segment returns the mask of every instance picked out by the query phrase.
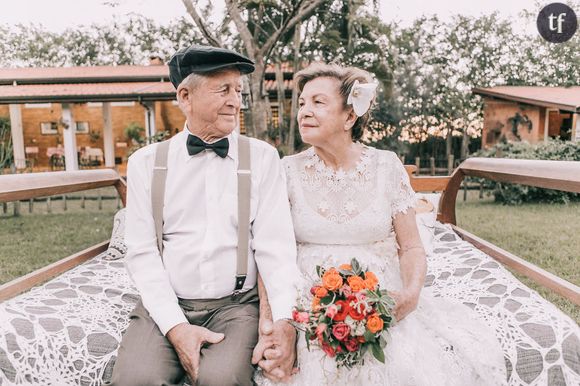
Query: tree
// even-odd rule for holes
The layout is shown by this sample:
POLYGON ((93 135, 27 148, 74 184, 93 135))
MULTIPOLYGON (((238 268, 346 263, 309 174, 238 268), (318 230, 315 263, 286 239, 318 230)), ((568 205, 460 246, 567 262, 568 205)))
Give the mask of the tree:
MULTIPOLYGON (((292 35, 293 29, 299 23, 308 19, 325 0, 301 0, 293 1, 285 0, 268 2, 255 0, 244 1, 230 0, 225 0, 227 15, 219 30, 224 31, 226 25, 231 21, 236 29, 245 52, 249 58, 255 62, 255 71, 250 77, 250 86, 253 102, 252 111, 255 135, 259 137, 265 134, 266 128, 268 104, 267 95, 263 86, 266 66, 277 44, 281 41, 287 41, 287 37, 292 35)), ((209 44, 216 46, 223 46, 221 38, 212 31, 192 0, 182 0, 188 12, 209 44)))

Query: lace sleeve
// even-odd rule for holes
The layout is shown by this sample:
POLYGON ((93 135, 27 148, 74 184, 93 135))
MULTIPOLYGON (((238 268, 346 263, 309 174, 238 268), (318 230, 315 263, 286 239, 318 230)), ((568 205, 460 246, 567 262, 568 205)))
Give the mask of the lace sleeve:
POLYGON ((417 198, 416 195, 411 186, 409 176, 400 160, 396 156, 394 153, 390 153, 388 165, 392 170, 392 177, 391 208, 391 216, 394 217, 400 213, 405 213, 410 208, 415 206, 417 198))

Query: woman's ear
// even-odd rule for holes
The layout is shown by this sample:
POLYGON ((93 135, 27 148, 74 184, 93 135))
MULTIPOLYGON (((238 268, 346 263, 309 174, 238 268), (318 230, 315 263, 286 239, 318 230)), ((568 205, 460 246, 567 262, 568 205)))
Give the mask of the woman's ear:
POLYGON ((344 126, 345 131, 351 130, 355 123, 358 118, 359 117, 355 114, 353 109, 351 107, 350 110, 346 120, 344 126))

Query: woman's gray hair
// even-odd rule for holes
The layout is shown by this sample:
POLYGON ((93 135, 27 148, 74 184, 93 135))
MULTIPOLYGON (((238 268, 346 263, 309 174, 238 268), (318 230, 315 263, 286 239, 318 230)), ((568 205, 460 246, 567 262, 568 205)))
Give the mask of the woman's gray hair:
MULTIPOLYGON (((294 81, 297 88, 300 93, 302 92, 305 84, 319 77, 327 77, 336 79, 340 82, 339 89, 339 93, 343 100, 344 109, 350 108, 347 102, 348 96, 354 84, 357 80, 362 84, 367 83, 371 83, 373 79, 370 73, 359 68, 353 67, 344 67, 334 63, 330 64, 318 62, 310 65, 294 75, 294 81)), ((360 140, 368 124, 371 115, 369 110, 365 114, 357 118, 352 128, 351 135, 354 142, 360 140)))

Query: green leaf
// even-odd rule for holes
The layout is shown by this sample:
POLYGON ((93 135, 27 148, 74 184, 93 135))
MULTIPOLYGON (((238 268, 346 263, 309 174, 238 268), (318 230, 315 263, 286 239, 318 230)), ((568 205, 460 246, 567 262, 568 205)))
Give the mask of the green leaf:
POLYGON ((324 273, 324 269, 321 266, 317 265, 316 268, 316 272, 319 277, 322 277, 324 273))
POLYGON ((335 296, 333 292, 329 292, 329 294, 321 299, 321 304, 323 305, 327 305, 333 302, 335 298, 335 296))
POLYGON ((360 264, 356 258, 353 258, 351 261, 352 271, 353 271, 355 275, 357 275, 361 273, 361 269, 360 264))
POLYGON ((366 341, 370 343, 375 342, 376 339, 374 334, 369 331, 370 330, 366 330, 363 336, 364 336, 365 340, 366 341))
POLYGON ((380 362, 383 363, 385 363, 385 358, 384 353, 382 349, 378 343, 375 343, 371 345, 371 347, 373 356, 380 362))
POLYGON ((382 349, 384 349, 386 347, 387 343, 386 339, 382 336, 384 335, 380 335, 379 338, 379 344, 382 349))

